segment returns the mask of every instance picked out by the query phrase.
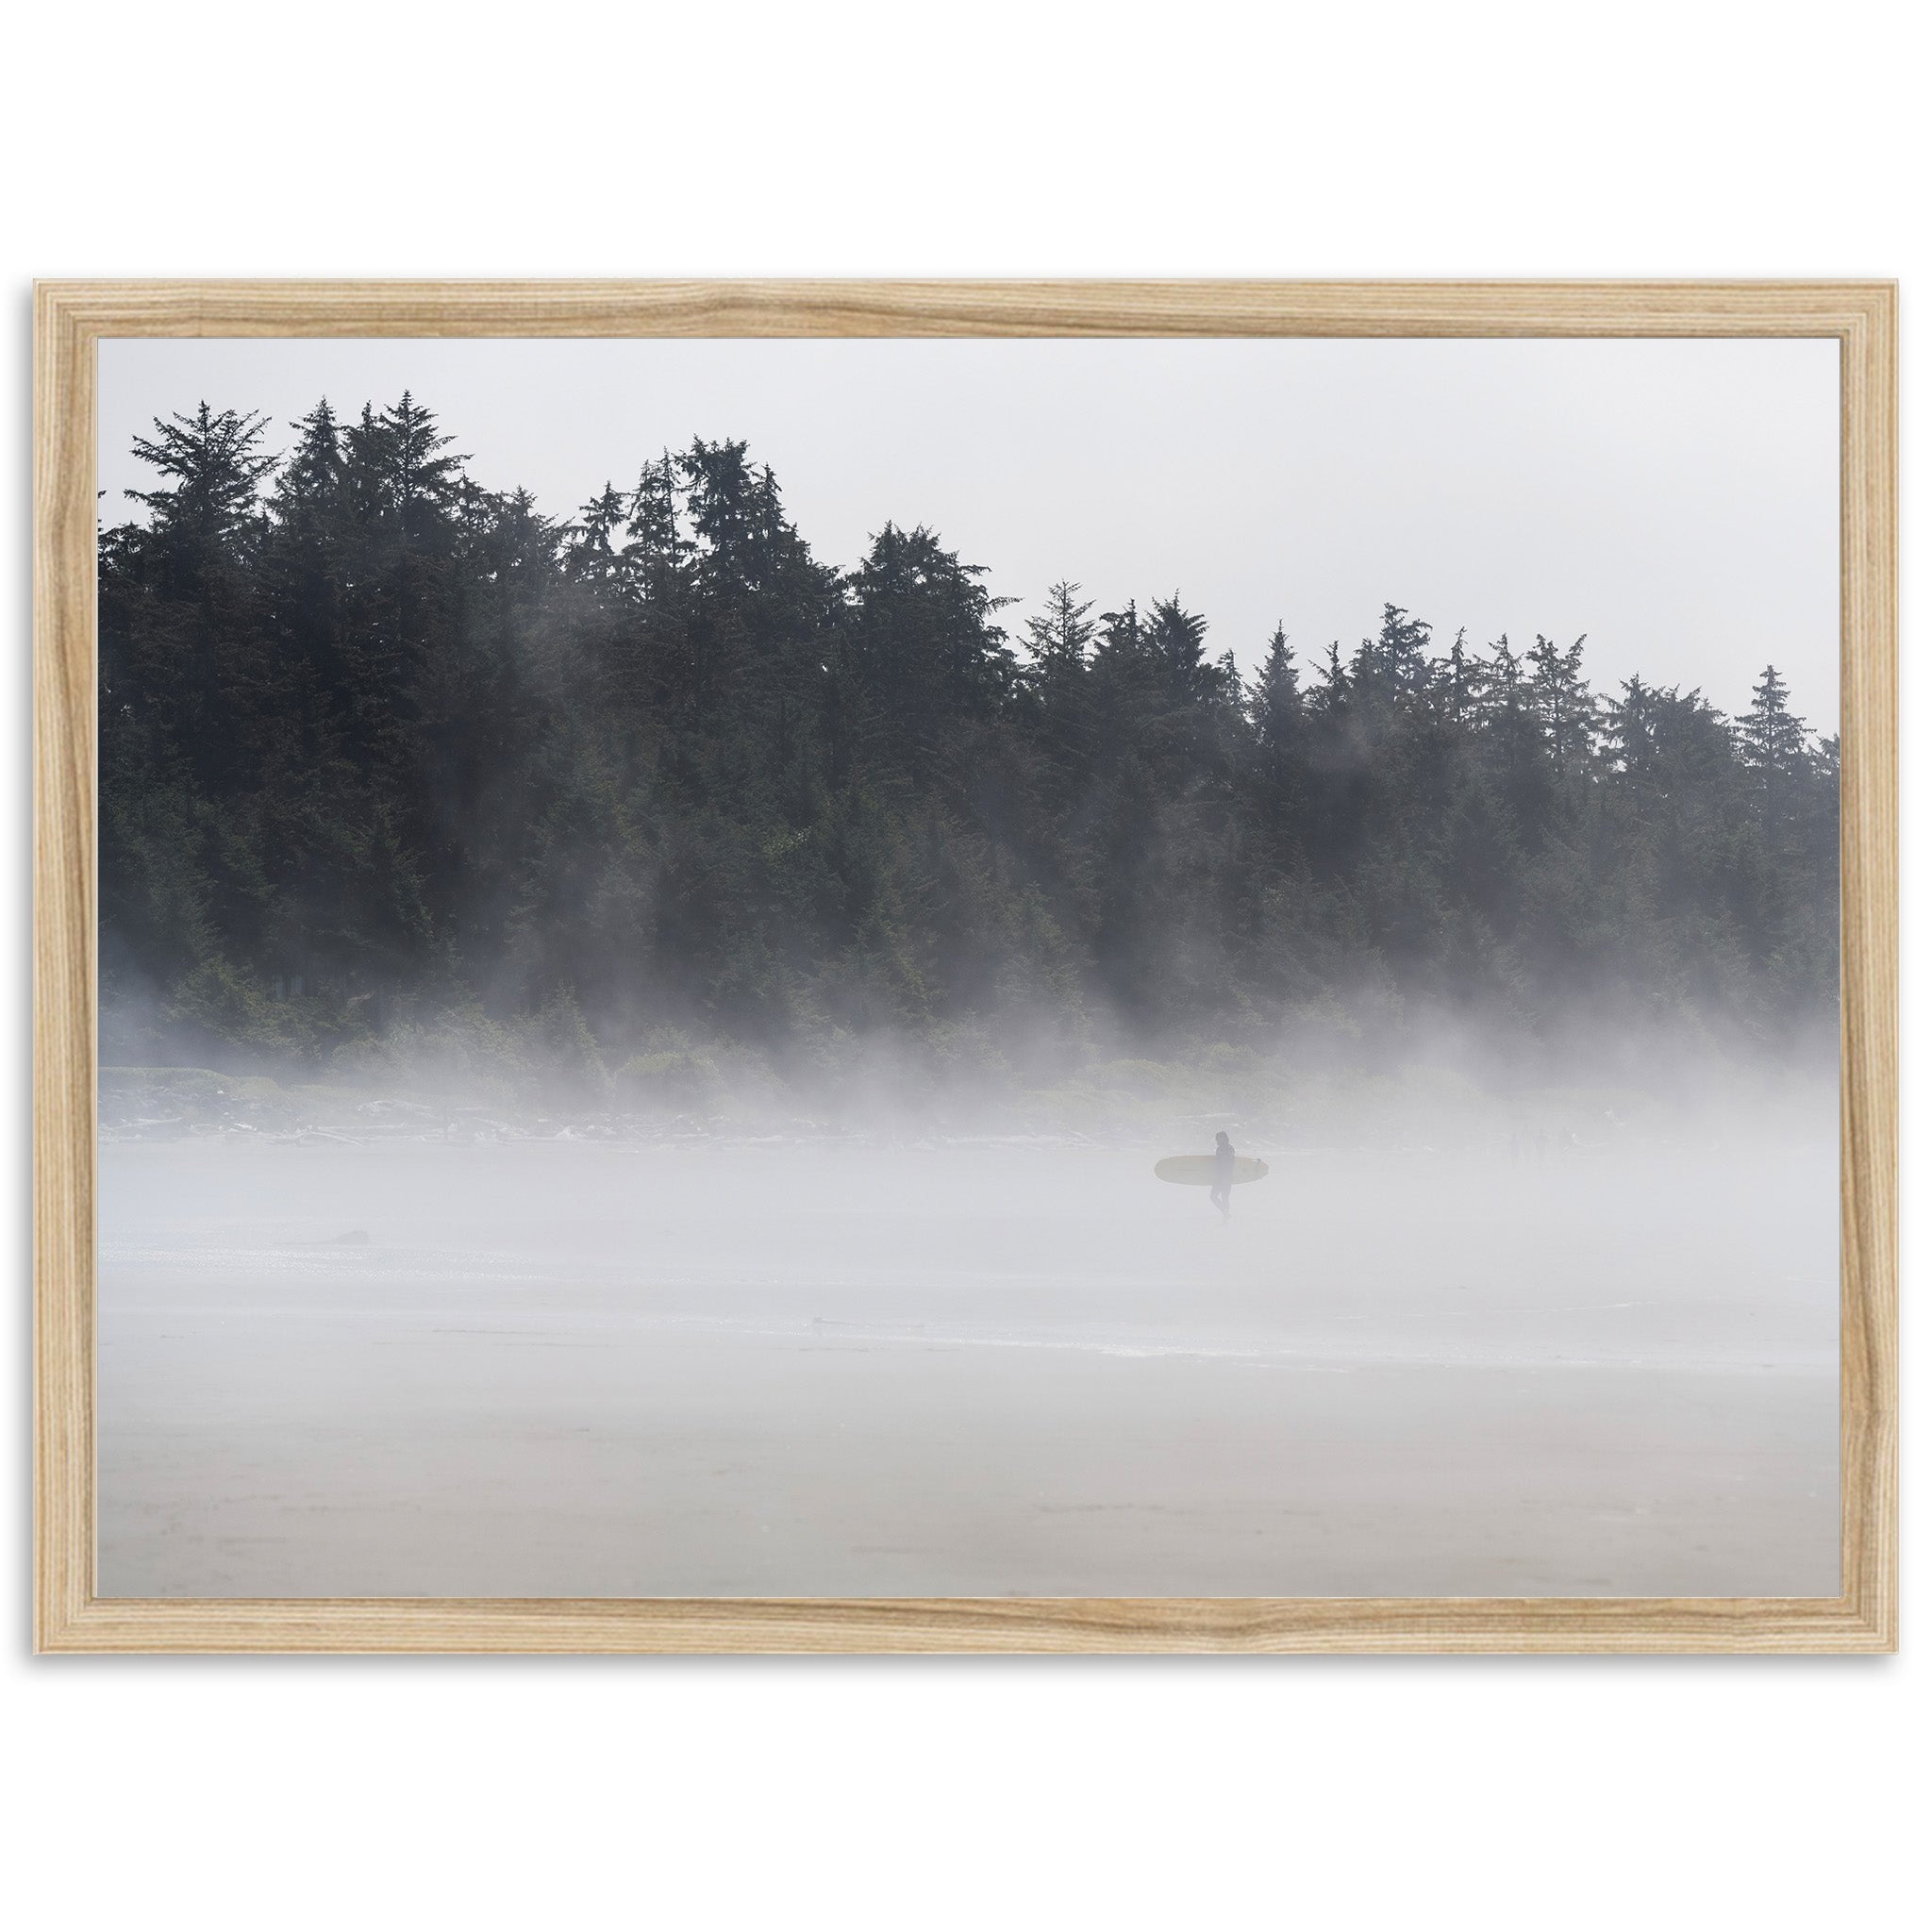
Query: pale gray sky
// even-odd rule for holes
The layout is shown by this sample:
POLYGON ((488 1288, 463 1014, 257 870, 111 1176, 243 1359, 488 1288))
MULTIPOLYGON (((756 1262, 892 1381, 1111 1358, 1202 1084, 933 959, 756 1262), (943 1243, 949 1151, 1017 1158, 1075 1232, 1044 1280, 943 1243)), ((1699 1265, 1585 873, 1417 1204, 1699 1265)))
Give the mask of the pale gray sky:
POLYGON ((273 415, 272 447, 287 446, 286 424, 325 394, 342 414, 409 391, 440 414, 487 487, 528 487, 547 512, 564 515, 668 445, 733 436, 774 468, 790 511, 821 558, 849 566, 884 522, 929 525, 1017 606, 1005 618, 1013 632, 1057 576, 1077 579, 1101 609, 1174 591, 1209 619, 1209 645, 1252 665, 1278 616, 1305 662, 1375 627, 1385 599, 1477 642, 1590 634, 1586 663, 1599 690, 1627 675, 1702 688, 1726 710, 1742 709, 1760 667, 1775 661, 1814 728, 1837 728, 1840 451, 1837 343, 1825 341, 145 341, 101 344, 99 420, 103 517, 121 522, 148 474, 128 450, 155 415, 208 402, 273 415))

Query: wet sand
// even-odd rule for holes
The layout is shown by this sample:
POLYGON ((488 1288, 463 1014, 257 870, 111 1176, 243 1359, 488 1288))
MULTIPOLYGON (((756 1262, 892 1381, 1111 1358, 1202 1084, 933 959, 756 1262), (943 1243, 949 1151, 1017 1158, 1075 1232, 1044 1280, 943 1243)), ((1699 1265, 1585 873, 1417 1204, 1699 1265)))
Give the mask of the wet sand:
POLYGON ((1201 1594, 1833 1594, 1837 1590, 1836 1174, 1829 1148, 1651 1150, 1539 1166, 1346 1149, 1279 1155, 1222 1227, 1201 1193, 1152 1181, 1150 1149, 1026 1147, 288 1145, 212 1140, 103 1147, 100 1584, 104 1595, 1201 1594))

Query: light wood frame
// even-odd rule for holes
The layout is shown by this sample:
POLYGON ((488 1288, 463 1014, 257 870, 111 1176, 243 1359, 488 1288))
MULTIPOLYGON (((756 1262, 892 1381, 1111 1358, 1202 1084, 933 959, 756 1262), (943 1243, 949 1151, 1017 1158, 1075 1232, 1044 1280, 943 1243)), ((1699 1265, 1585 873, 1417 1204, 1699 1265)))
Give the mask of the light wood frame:
POLYGON ((36 1643, 43 1652, 1887 1652, 1897 1647, 1897 287, 1890 282, 470 282, 46 281, 36 286, 35 419, 35 1478, 36 1643), (103 1600, 95 1592, 95 344, 105 337, 1835 337, 1840 345, 1842 399, 1841 1593, 1835 1598, 574 1599, 103 1600))

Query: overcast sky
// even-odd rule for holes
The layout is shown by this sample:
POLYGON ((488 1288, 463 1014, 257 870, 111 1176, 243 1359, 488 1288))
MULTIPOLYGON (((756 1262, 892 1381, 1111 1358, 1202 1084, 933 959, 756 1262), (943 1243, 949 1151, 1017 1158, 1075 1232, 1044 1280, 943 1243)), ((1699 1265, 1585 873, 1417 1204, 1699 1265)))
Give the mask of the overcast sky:
POLYGON ((439 413, 486 487, 528 487, 547 512, 567 515, 610 480, 628 485, 643 459, 699 436, 742 438, 775 472, 791 513, 821 559, 850 566, 884 522, 928 525, 1017 605, 1004 619, 1013 631, 1056 577, 1077 579, 1101 609, 1174 591, 1209 619, 1209 643, 1251 666, 1278 617, 1306 662, 1374 628, 1385 600, 1477 641, 1590 635, 1586 662, 1599 690, 1627 675, 1701 688, 1725 709, 1740 710, 1763 664, 1776 662, 1814 727, 1837 728, 1839 554, 1838 352, 1832 341, 138 341, 101 344, 99 422, 103 518, 123 521, 149 475, 128 451, 157 415, 208 402, 272 415, 269 447, 287 447, 287 423, 325 394, 341 414, 410 391, 439 413))

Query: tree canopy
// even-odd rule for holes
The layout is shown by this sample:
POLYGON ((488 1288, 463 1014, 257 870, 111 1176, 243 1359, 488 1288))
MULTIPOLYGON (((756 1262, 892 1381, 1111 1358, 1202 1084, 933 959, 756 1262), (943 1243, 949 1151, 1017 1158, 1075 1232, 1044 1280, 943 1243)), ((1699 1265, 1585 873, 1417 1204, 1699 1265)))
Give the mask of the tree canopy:
POLYGON ((1303 655, 1279 625, 1246 679, 1180 592, 1110 602, 1062 580, 1013 638, 1000 595, 931 529, 886 525, 849 570, 819 561, 789 517, 776 477, 728 439, 659 454, 564 521, 476 484, 433 414, 408 395, 344 418, 321 402, 271 456, 263 417, 199 406, 134 445, 157 473, 146 518, 100 538, 100 894, 104 1010, 138 1052, 225 1046, 325 1061, 410 1015, 458 1008, 617 1059, 667 1025, 791 1053, 874 1031, 935 1041, 970 1028, 1011 1053, 1074 1050, 1096 1029, 1211 1042, 1324 1026, 1376 1053, 1427 1012, 1533 1042, 1577 1023, 1771 1044, 1836 1012, 1838 745, 1808 731, 1770 666, 1740 720, 1681 685, 1591 689, 1581 639, 1474 646, 1391 603, 1370 636, 1303 655))

